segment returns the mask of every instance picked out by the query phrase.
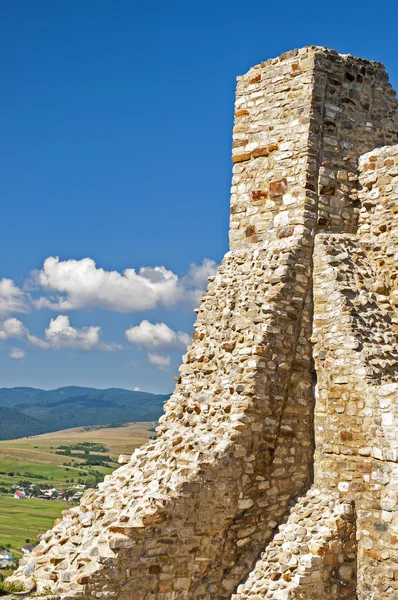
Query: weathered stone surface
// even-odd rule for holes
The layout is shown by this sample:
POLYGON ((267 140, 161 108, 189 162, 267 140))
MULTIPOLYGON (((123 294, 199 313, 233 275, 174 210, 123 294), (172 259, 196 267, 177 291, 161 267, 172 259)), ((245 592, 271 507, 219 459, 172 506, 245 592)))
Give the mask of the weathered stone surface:
POLYGON ((355 598, 356 582, 356 570, 355 513, 353 504, 339 502, 336 494, 324 494, 317 489, 313 489, 291 509, 287 523, 280 526, 277 533, 257 562, 252 572, 244 584, 238 586, 237 593, 232 595, 231 600, 241 600, 254 597, 263 598, 284 599, 332 600, 347 598, 355 598))
POLYGON ((398 598, 397 564, 398 490, 398 307, 394 304, 395 293, 398 288, 398 189, 398 145, 374 150, 360 158, 359 222, 357 234, 321 234, 316 238, 314 285, 314 354, 318 376, 315 417, 316 440, 315 481, 318 486, 339 492, 340 497, 352 500, 356 508, 358 579, 357 590, 358 598, 398 598))
POLYGON ((397 430, 398 226, 398 129, 397 104, 383 65, 316 47, 292 51, 253 68, 238 80, 235 117, 229 251, 209 285, 199 309, 192 344, 187 350, 174 393, 157 428, 158 437, 129 457, 120 457, 121 466, 95 490, 86 491, 79 506, 65 512, 62 521, 43 536, 40 544, 30 557, 23 560, 13 579, 65 598, 110 598, 117 600, 235 600, 266 598, 277 600, 392 600, 398 597, 397 430))

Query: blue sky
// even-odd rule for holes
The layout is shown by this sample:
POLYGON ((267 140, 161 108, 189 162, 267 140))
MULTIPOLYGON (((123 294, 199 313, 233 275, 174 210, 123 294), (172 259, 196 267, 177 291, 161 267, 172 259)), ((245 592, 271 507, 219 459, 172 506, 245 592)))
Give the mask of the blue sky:
POLYGON ((385 63, 396 90, 398 86, 396 39, 397 2, 366 2, 241 2, 230 0, 191 2, 72 0, 17 0, 0 5, 1 87, 0 181, 2 202, 0 248, 0 386, 33 386, 49 388, 72 384, 166 392, 173 390, 173 380, 194 320, 193 310, 208 275, 227 250, 228 209, 231 172, 231 139, 235 78, 257 63, 296 47, 317 44, 385 63))

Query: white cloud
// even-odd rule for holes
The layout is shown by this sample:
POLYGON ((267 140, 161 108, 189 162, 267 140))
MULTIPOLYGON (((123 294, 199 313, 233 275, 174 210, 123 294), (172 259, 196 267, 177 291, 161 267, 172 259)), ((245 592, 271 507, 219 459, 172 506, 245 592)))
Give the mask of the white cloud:
POLYGON ((161 354, 148 353, 148 361, 156 366, 161 370, 165 370, 170 366, 171 360, 169 356, 159 355, 161 354))
POLYGON ((217 263, 209 258, 204 258, 201 265, 197 265, 194 263, 191 264, 189 270, 187 274, 183 279, 185 283, 186 287, 195 287, 203 290, 207 287, 207 283, 208 277, 214 275, 217 269, 217 263))
POLYGON ((78 329, 71 326, 69 321, 69 317, 64 315, 60 315, 51 320, 49 326, 45 329, 44 338, 42 338, 32 335, 19 319, 13 318, 6 319, 0 326, 0 340, 12 338, 24 338, 33 346, 44 349, 47 348, 52 348, 56 349, 63 348, 87 351, 96 349, 108 351, 121 349, 123 347, 118 344, 107 344, 101 341, 101 328, 98 326, 91 326, 78 329))
POLYGON ((28 335, 27 333, 27 339, 30 343, 31 345, 42 349, 49 348, 49 343, 42 339, 29 333, 28 335))
POLYGON ((18 338, 23 337, 27 335, 28 331, 23 325, 21 321, 13 317, 5 320, 0 326, 0 340, 4 340, 10 338, 18 338))
POLYGON ((55 348, 62 348, 89 351, 96 349, 103 350, 116 350, 122 347, 117 344, 106 344, 101 341, 101 328, 98 326, 90 326, 77 329, 71 326, 69 321, 69 317, 65 315, 60 315, 51 320, 49 325, 45 331, 45 340, 50 347, 55 348))
POLYGON ((186 276, 182 278, 163 266, 151 267, 142 267, 138 272, 131 268, 122 272, 105 270, 96 266, 95 261, 88 257, 80 260, 72 260, 60 261, 58 257, 48 257, 44 262, 42 270, 33 273, 33 282, 54 295, 52 298, 43 296, 34 302, 37 308, 49 308, 55 310, 72 310, 93 307, 98 307, 119 312, 133 312, 153 309, 161 305, 168 307, 179 305, 193 305, 197 302, 204 290, 207 277, 215 271, 216 263, 206 258, 200 266, 192 264, 186 276))
MULTIPOLYGON (((174 331, 164 323, 159 323, 153 324, 144 319, 140 324, 125 331, 125 335, 129 342, 148 349, 159 350, 164 350, 166 349, 171 351, 185 349, 190 342, 190 337, 184 332, 179 331, 177 332, 174 331)), ((148 362, 162 370, 166 370, 170 367, 171 359, 169 355, 160 354, 156 352, 148 352, 148 362)))
POLYGON ((24 292, 19 288, 16 285, 11 279, 4 278, 0 280, 0 314, 5 315, 13 313, 21 313, 28 312, 29 309, 24 292))
POLYGON ((100 344, 100 326, 94 326, 84 327, 81 329, 77 329, 71 326, 68 317, 64 315, 60 315, 51 320, 49 325, 45 331, 45 339, 51 347, 58 348, 67 348, 85 350, 91 350, 100 344))
POLYGON ((19 360, 23 359, 26 355, 26 353, 23 349, 17 348, 13 347, 15 348, 12 348, 9 354, 9 357, 13 359, 19 360))
POLYGON ((164 323, 151 324, 148 320, 144 320, 137 326, 132 327, 125 331, 125 335, 128 341, 139 346, 142 346, 150 348, 167 348, 171 350, 184 349, 191 342, 190 337, 186 333, 181 331, 175 332, 164 323))

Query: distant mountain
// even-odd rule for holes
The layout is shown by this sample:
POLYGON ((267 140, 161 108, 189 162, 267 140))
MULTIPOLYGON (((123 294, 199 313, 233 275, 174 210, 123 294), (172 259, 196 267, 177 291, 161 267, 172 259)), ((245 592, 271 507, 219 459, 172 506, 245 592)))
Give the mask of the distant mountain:
POLYGON ((49 431, 43 423, 14 409, 0 406, 0 439, 10 439, 41 434, 49 431))
POLYGON ((156 421, 162 413, 164 403, 170 395, 157 395, 149 393, 114 388, 103 390, 73 386, 50 390, 22 387, 16 388, 0 388, 0 439, 10 439, 65 429, 74 427, 136 421, 156 421))

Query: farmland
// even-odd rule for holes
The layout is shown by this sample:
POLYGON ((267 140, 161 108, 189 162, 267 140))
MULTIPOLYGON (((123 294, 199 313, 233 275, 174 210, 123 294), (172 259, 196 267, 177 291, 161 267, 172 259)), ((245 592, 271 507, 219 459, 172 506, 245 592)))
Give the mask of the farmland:
MULTIPOLYGON (((65 430, 21 439, 0 441, 0 487, 9 489, 20 481, 28 479, 41 488, 50 488, 65 489, 72 486, 79 481, 90 484, 94 475, 111 473, 117 466, 118 454, 130 454, 153 434, 154 423, 135 423, 124 427, 105 428, 83 427, 65 430), (105 465, 87 465, 82 457, 82 451, 73 449, 88 446, 95 448, 96 444, 105 448, 108 459, 105 465), (72 449, 68 456, 58 453, 61 446, 72 449)), ((66 502, 31 499, 18 500, 3 493, 0 499, 0 545, 10 544, 14 550, 20 549, 29 538, 34 544, 38 534, 47 530, 68 505, 66 502)), ((104 455, 98 451, 99 458, 104 455)))
POLYGON ((3 495, 0 499, 0 533, 1 545, 5 545, 9 544, 14 553, 24 545, 28 539, 33 544, 37 539, 38 532, 43 532, 52 527, 54 520, 61 515, 61 512, 67 508, 67 503, 61 502, 53 502, 34 499, 16 500, 12 497, 3 495))

